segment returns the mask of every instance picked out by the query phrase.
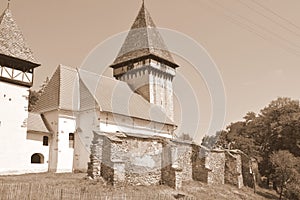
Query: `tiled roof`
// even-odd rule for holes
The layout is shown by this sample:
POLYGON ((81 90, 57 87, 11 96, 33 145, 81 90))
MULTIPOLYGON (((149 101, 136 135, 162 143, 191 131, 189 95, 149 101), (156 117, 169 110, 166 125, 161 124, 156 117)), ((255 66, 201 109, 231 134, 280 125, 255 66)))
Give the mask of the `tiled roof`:
POLYGON ((36 113, 29 112, 28 118, 27 121, 27 131, 33 131, 37 132, 50 133, 50 132, 47 128, 43 119, 40 114, 36 113))
POLYGON ((176 65, 162 38, 151 17, 149 13, 145 7, 143 2, 143 4, 126 38, 124 43, 115 60, 111 67, 118 65, 124 62, 146 56, 153 55, 158 57, 168 62, 173 63, 176 67, 176 65))
POLYGON ((162 123, 173 124, 173 122, 156 106, 148 102, 141 96, 131 90, 127 83, 113 79, 108 77, 102 76, 82 70, 78 72, 76 69, 60 65, 51 78, 39 100, 34 108, 34 112, 38 112, 41 113, 53 110, 60 109, 74 111, 85 110, 95 108, 95 106, 99 107, 101 111, 109 112, 138 118, 162 123))
POLYGON ((40 98, 32 111, 41 113, 53 110, 60 109, 68 110, 77 111, 79 106, 79 102, 75 100, 77 100, 79 96, 78 79, 78 75, 76 69, 69 67, 64 66, 60 65, 56 70, 46 86, 40 98))
POLYGON ((16 23, 13 18, 12 15, 11 11, 7 8, 0 17, 0 54, 17 58, 34 63, 36 63, 32 50, 30 49, 25 40, 21 31, 16 23))
POLYGON ((105 111, 138 118, 145 119, 151 121, 162 122, 160 123, 174 124, 159 107, 146 101, 143 97, 136 93, 131 90, 127 83, 103 76, 99 76, 99 81, 95 90, 94 96, 99 104, 102 111, 105 111))

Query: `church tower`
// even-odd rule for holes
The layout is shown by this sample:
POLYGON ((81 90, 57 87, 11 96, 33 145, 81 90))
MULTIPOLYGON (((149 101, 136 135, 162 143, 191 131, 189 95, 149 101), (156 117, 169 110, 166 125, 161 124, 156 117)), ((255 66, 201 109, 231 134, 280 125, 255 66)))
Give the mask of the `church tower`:
POLYGON ((27 135, 26 120, 28 117, 28 103, 29 87, 31 87, 33 83, 33 75, 34 69, 40 65, 35 60, 32 52, 25 42, 22 32, 18 27, 13 18, 10 10, 8 7, 0 17, 0 112, 0 133, 1 137, 0 144, 1 148, 0 149, 0 174, 11 173, 16 173, 23 172, 30 168, 30 156, 28 150, 25 145, 27 135))
POLYGON ((160 107, 172 121, 174 119, 173 108, 173 88, 172 81, 175 75, 177 66, 179 67, 174 61, 152 19, 143 2, 142 6, 126 38, 124 43, 115 60, 110 67, 113 68, 113 74, 116 79, 127 82, 132 89, 134 91, 144 97, 147 101, 160 107))

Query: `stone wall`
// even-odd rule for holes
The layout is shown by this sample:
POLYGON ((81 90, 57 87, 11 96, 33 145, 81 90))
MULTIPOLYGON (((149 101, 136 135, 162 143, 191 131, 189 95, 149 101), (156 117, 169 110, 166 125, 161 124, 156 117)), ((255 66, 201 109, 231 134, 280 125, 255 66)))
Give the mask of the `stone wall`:
POLYGON ((88 164, 88 171, 87 169, 88 176, 92 177, 90 178, 95 178, 100 177, 101 173, 101 162, 100 158, 102 158, 102 147, 101 149, 102 144, 102 140, 100 141, 98 141, 94 136, 94 140, 92 141, 91 148, 90 161, 88 164))
POLYGON ((96 141, 97 144, 92 144, 91 151, 99 156, 91 155, 90 172, 91 170, 90 177, 97 177, 97 168, 95 165, 99 164, 95 160, 99 160, 101 164, 100 168, 101 176, 108 182, 114 185, 115 179, 124 181, 128 185, 157 185, 161 182, 162 148, 162 142, 158 139, 151 139, 125 136, 123 137, 109 136, 105 135, 98 135, 96 141))
POLYGON ((177 164, 178 166, 182 171, 181 175, 182 177, 182 181, 189 181, 193 180, 193 169, 192 160, 193 148, 191 144, 192 143, 184 142, 174 141, 174 145, 175 145, 174 149, 173 158, 174 159, 173 163, 177 164))
POLYGON ((207 183, 208 179, 208 172, 210 171, 206 166, 205 164, 206 158, 209 152, 206 150, 196 145, 193 145, 192 158, 192 174, 193 180, 200 181, 206 183, 207 183))
POLYGON ((208 178, 207 183, 210 184, 224 184, 224 180, 225 164, 225 155, 223 151, 221 150, 211 150, 208 154, 205 160, 205 169, 206 167, 209 171, 208 172, 208 178))
POLYGON ((112 148, 111 160, 123 160, 125 164, 125 173, 126 179, 127 184, 132 185, 156 185, 160 183, 161 171, 161 162, 162 144, 159 140, 153 139, 149 139, 133 137, 127 137, 126 139, 124 138, 121 143, 113 143, 111 148, 112 148))
POLYGON ((177 146, 173 143, 170 141, 165 141, 163 144, 162 160, 161 179, 161 184, 167 185, 173 188, 177 189, 181 188, 182 184, 183 177, 182 172, 183 171, 180 167, 177 161, 178 161, 177 152, 177 146))
POLYGON ((153 185, 164 184, 174 188, 180 188, 183 181, 201 181, 210 184, 222 184, 226 183, 235 185, 239 188, 243 186, 242 167, 241 155, 237 152, 225 150, 209 150, 193 144, 165 139, 153 137, 149 138, 133 136, 126 134, 96 134, 91 146, 91 153, 88 173, 90 177, 95 178, 101 175, 108 183, 115 185, 153 185))
POLYGON ((233 151, 225 151, 225 182, 226 184, 230 184, 239 187, 237 188, 241 188, 243 186, 242 167, 241 155, 237 152, 233 151))

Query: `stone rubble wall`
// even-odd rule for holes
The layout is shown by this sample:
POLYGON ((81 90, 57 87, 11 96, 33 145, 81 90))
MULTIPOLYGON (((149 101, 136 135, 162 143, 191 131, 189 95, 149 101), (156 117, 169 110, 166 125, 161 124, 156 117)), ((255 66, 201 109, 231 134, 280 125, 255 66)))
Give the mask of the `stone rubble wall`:
POLYGON ((241 155, 236 152, 221 150, 214 150, 210 151, 198 145, 158 138, 121 137, 110 137, 104 135, 100 136, 99 135, 94 138, 91 147, 91 153, 88 174, 91 178, 96 178, 100 176, 110 184, 117 185, 155 185, 164 184, 177 189, 181 187, 183 181, 201 181, 210 184, 222 184, 226 183, 235 185, 239 188, 243 186, 242 165, 241 155))
POLYGON ((178 166, 176 151, 177 153, 177 148, 169 142, 165 142, 163 145, 162 160, 161 179, 161 184, 166 185, 167 185, 173 188, 178 189, 182 187, 182 179, 183 175, 182 174, 182 170, 179 165, 178 166))
POLYGON ((196 145, 193 145, 192 160, 192 169, 193 175, 192 173, 193 179, 193 180, 198 181, 200 181, 206 183, 208 182, 208 172, 210 171, 209 169, 204 166, 206 166, 205 164, 206 158, 209 152, 202 148, 196 145))
POLYGON ((111 160, 120 160, 124 161, 125 165, 125 175, 127 184, 132 185, 157 185, 160 183, 161 171, 161 163, 162 143, 156 140, 147 139, 135 138, 128 137, 121 142, 123 143, 112 143, 111 150, 111 160))
POLYGON ((174 143, 176 144, 177 154, 176 156, 177 160, 175 160, 175 163, 178 163, 179 168, 183 170, 182 171, 181 175, 182 181, 192 181, 193 179, 193 167, 192 160, 193 148, 191 144, 185 143, 174 143))
POLYGON ((225 150, 225 182, 226 184, 230 184, 239 187, 237 188, 241 188, 243 186, 242 167, 241 155, 237 153, 231 152, 226 152, 225 150))
POLYGON ((89 177, 94 178, 96 178, 101 176, 101 166, 102 152, 103 140, 99 140, 101 139, 98 137, 94 137, 94 138, 91 145, 90 161, 88 164, 88 168, 87 172, 89 177))
POLYGON ((217 151, 211 150, 213 151, 210 151, 205 159, 205 169, 206 167, 209 171, 208 172, 208 176, 207 183, 210 184, 224 184, 225 162, 225 155, 223 151, 217 151))

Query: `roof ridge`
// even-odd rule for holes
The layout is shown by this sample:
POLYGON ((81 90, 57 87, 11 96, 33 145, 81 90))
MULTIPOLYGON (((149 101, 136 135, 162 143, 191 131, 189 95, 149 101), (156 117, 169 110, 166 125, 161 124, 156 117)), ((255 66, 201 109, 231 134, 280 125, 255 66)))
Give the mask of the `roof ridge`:
POLYGON ((3 18, 5 14, 9 9, 10 8, 6 8, 3 12, 0 17, 0 25, 2 22, 3 18))
POLYGON ((63 68, 71 70, 74 70, 75 72, 76 68, 62 64, 59 64, 60 67, 63 68))
POLYGON ((112 77, 107 76, 100 74, 96 74, 98 73, 90 71, 83 69, 77 68, 78 70, 79 75, 80 75, 80 71, 86 72, 92 74, 94 74, 96 76, 105 78, 110 79, 117 82, 124 82, 119 80, 118 80, 112 77))

